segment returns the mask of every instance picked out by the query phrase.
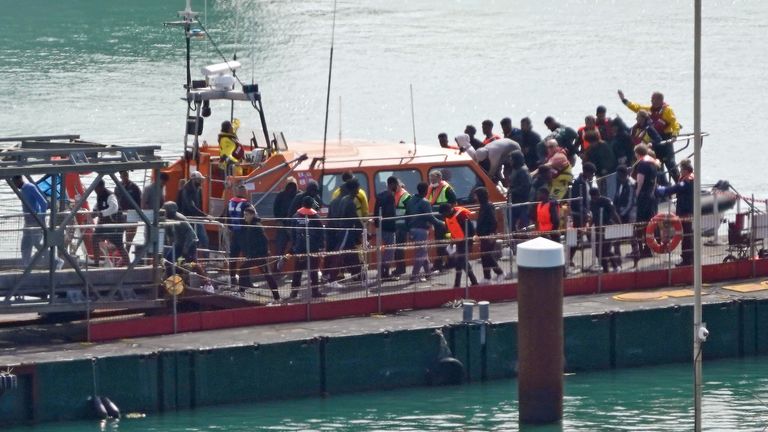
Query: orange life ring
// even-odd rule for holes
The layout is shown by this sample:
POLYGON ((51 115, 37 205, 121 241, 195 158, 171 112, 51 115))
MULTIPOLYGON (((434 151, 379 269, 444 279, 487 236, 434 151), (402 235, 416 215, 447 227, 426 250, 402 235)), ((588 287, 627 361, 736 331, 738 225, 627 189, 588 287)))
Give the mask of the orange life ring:
POLYGON ((682 239, 683 231, 682 224, 680 218, 673 214, 667 213, 659 213, 652 218, 646 227, 645 232, 646 245, 657 254, 668 253, 675 249, 682 239), (661 239, 657 239, 656 234, 657 227, 661 231, 661 239), (669 232, 670 227, 674 232, 670 237, 669 232))

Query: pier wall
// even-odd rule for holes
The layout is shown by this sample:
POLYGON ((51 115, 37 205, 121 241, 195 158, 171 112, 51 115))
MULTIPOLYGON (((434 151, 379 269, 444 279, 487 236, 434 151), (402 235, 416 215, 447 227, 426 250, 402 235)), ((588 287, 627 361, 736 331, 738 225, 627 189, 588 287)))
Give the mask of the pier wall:
MULTIPOLYGON (((0 426, 21 423, 76 420, 95 417, 89 398, 95 393, 108 397, 118 405, 123 413, 135 412, 152 413, 210 405, 329 395, 403 387, 429 385, 433 381, 441 340, 433 326, 399 331, 387 331, 340 337, 319 337, 305 340, 233 346, 214 349, 192 349, 42 363, 15 365, 12 372, 18 376, 18 387, 0 395, 0 426)), ((569 316, 565 318, 565 339, 566 373, 691 361, 692 337, 692 306, 669 306, 628 311, 569 316)), ((453 355, 465 365, 465 382, 516 377, 517 331, 516 322, 455 323, 441 328, 453 355)), ((704 320, 712 331, 703 353, 705 359, 768 354, 768 299, 748 299, 706 304, 703 310, 704 320)))

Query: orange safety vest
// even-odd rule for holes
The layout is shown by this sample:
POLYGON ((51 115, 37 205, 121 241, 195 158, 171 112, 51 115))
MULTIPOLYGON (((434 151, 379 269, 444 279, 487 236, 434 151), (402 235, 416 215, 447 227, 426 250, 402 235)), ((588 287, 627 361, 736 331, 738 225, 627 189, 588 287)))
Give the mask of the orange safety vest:
POLYGON ((550 210, 551 202, 547 201, 549 202, 543 203, 539 202, 537 205, 537 217, 536 219, 539 232, 540 231, 551 231, 554 229, 553 222, 551 216, 550 210))
POLYGON ((465 236, 463 226, 459 223, 458 218, 459 214, 465 214, 468 219, 472 212, 464 207, 456 206, 451 216, 445 217, 445 223, 448 230, 451 235, 451 240, 463 240, 465 236))

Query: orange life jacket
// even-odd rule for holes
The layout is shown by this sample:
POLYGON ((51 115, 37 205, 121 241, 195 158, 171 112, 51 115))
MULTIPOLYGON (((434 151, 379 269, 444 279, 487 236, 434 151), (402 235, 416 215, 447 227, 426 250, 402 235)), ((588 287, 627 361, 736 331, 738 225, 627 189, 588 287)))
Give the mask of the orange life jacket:
POLYGON ((427 194, 426 196, 431 205, 440 204, 444 202, 444 201, 437 202, 441 196, 443 191, 448 185, 444 180, 441 180, 437 188, 435 188, 430 184, 428 188, 427 194))
POLYGON ((554 230, 553 222, 551 216, 550 210, 551 202, 547 201, 546 203, 539 202, 537 205, 537 216, 536 220, 538 229, 540 231, 550 231, 554 230))
POLYGON ((468 219, 472 212, 464 207, 456 206, 453 212, 450 216, 445 217, 445 223, 447 228, 451 235, 451 240, 463 240, 465 237, 464 228, 461 224, 458 219, 459 214, 465 214, 467 219, 468 219))

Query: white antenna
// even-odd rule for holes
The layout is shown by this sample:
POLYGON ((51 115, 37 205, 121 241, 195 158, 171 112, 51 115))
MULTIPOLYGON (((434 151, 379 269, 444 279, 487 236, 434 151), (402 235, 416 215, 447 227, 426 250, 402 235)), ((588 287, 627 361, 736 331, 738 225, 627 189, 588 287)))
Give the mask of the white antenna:
POLYGON ((339 96, 339 144, 340 146, 342 142, 342 98, 343 97, 339 96))
POLYGON ((415 123, 414 104, 413 91, 413 87, 411 82, 410 87, 410 95, 411 109, 412 119, 413 141, 413 146, 414 144, 413 154, 415 157, 417 150, 416 136, 415 123))

